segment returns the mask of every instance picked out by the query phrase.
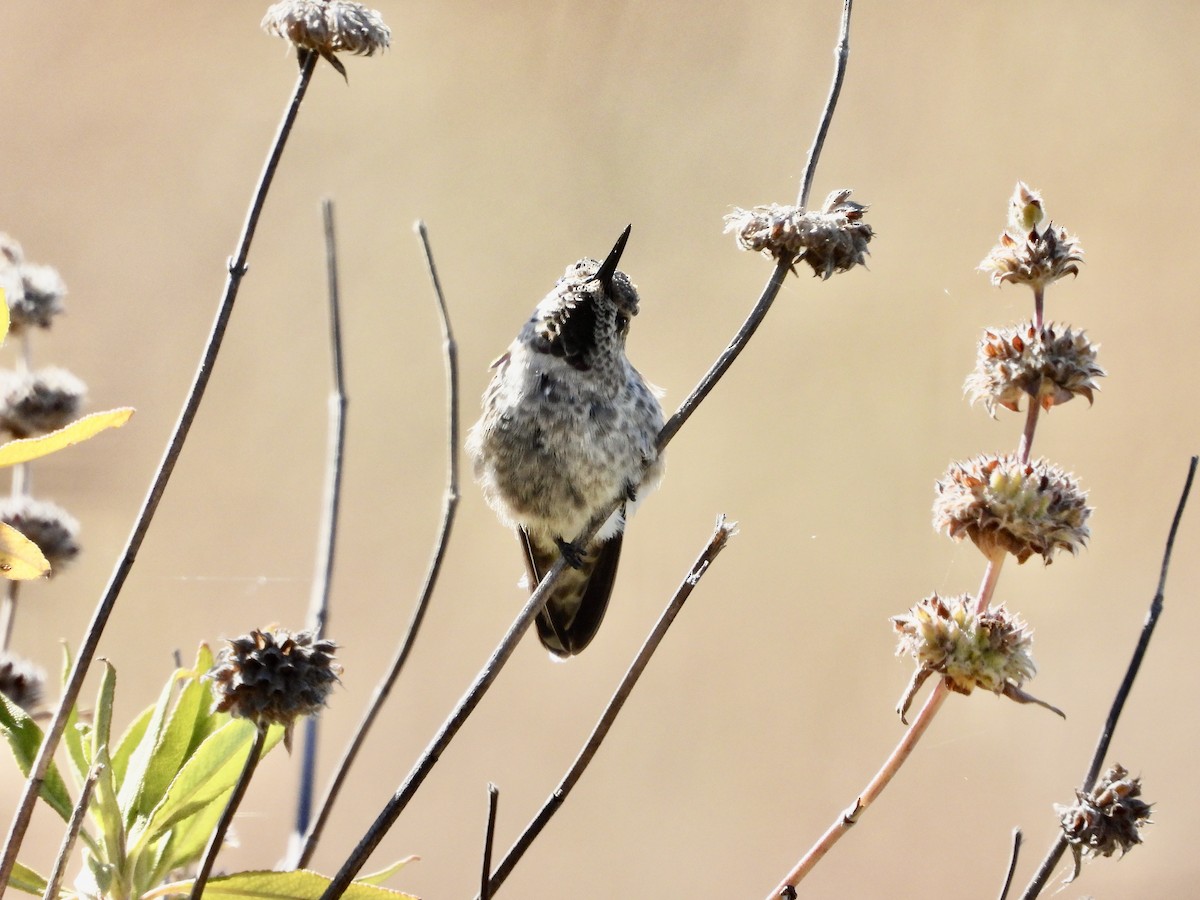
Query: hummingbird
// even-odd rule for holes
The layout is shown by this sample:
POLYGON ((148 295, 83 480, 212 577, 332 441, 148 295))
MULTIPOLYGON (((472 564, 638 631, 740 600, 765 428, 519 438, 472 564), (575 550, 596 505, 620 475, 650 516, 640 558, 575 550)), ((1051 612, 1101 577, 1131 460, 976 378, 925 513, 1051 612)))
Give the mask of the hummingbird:
POLYGON ((504 523, 515 528, 525 559, 528 590, 532 591, 560 556, 569 564, 536 620, 539 639, 554 657, 565 659, 582 651, 593 638, 606 612, 618 565, 627 512, 660 481, 662 465, 655 442, 664 420, 656 392, 627 360, 625 348, 630 321, 638 312, 639 294, 627 275, 616 269, 632 228, 627 227, 603 262, 587 257, 574 262, 540 303, 510 346, 492 365, 494 374, 482 398, 482 416, 470 431, 467 447, 486 500, 504 523), (622 503, 585 547, 573 543, 592 518, 618 498, 622 503))

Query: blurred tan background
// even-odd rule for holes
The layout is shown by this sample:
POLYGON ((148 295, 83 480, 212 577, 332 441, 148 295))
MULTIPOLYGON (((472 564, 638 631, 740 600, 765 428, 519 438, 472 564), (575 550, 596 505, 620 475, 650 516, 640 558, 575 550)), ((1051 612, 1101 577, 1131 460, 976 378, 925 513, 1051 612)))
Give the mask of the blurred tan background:
MULTIPOLYGON (((897 782, 804 885, 805 898, 995 897, 1014 825, 1026 830, 1022 885, 1056 830, 1051 804, 1072 799, 1153 592, 1167 526, 1200 432, 1193 409, 1200 367, 1190 213, 1200 202, 1195 167, 1199 9, 1194 4, 859 3, 848 75, 813 194, 852 186, 877 233, 869 266, 831 280, 791 279, 751 348, 670 448, 667 480, 633 520, 613 606, 597 641, 579 660, 555 666, 529 637, 371 862, 371 869, 413 852, 423 857, 393 883, 431 900, 471 897, 477 885, 488 780, 501 787, 497 850, 505 850, 560 777, 721 511, 743 530, 690 600, 584 779, 502 891, 504 898, 762 897, 860 789, 903 731, 892 710, 912 667, 893 655, 889 618, 929 592, 975 591, 984 565, 977 551, 931 532, 932 484, 952 458, 1014 448, 1023 417, 968 408, 960 391, 981 329, 1029 315, 1028 291, 991 288, 975 267, 997 238, 1017 178, 1044 190, 1051 216, 1081 237, 1088 259, 1080 277, 1050 291, 1047 316, 1087 328, 1109 373, 1093 408, 1078 400, 1043 418, 1035 448, 1079 475, 1094 504, 1092 547, 1079 558, 1005 567, 998 595, 1034 624, 1040 674, 1029 690, 1067 710, 1068 721, 988 695, 953 697, 897 782)), ((604 254, 627 222, 634 230, 623 264, 643 293, 629 354, 675 408, 736 330, 771 270, 766 259, 737 252, 720 219, 732 206, 791 201, 827 86, 840 4, 379 3, 394 40, 383 58, 346 60, 350 84, 320 66, 260 226, 232 329, 195 429, 101 647, 119 671, 119 721, 150 703, 180 651, 274 622, 300 628, 307 605, 321 492, 329 372, 319 198, 338 203, 350 409, 344 516, 331 627, 347 671, 322 721, 323 775, 342 747, 409 617, 435 532, 443 488, 446 425, 438 321, 411 223, 427 220, 460 343, 463 430, 474 421, 488 366, 570 261, 604 254)), ((68 573, 24 591, 16 649, 55 671, 61 640, 76 645, 125 539, 189 384, 255 179, 295 77, 295 58, 257 28, 263 9, 248 2, 63 4, 6 3, 1 74, 0 225, 67 279, 69 314, 33 346, 37 364, 65 364, 89 383, 93 410, 130 403, 139 413, 127 428, 37 465, 34 486, 82 519, 85 554, 68 573)), ((522 603, 518 548, 483 503, 463 463, 463 502, 440 587, 415 654, 340 803, 314 866, 335 871, 478 670, 522 603)), ((1156 820, 1127 859, 1095 861, 1063 897, 1191 897, 1197 877, 1198 725, 1192 638, 1200 627, 1200 506, 1193 505, 1181 530, 1164 616, 1110 757, 1142 775, 1156 820)), ((243 847, 222 854, 219 868, 270 867, 285 848, 296 763, 280 753, 265 764, 239 818, 243 847)), ((60 832, 42 816, 24 858, 43 866, 60 832)), ((20 786, 6 765, 0 787, 5 822, 20 786)))

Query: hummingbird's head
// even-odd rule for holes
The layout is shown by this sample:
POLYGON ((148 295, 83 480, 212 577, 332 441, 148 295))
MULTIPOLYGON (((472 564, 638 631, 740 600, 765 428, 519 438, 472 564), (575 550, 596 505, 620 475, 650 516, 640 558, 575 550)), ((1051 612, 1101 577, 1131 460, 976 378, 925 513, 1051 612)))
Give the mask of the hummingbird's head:
POLYGON ((583 371, 614 362, 619 354, 623 354, 630 321, 638 312, 639 297, 636 289, 626 274, 616 269, 631 230, 630 225, 624 231, 604 261, 584 258, 569 267, 554 289, 539 305, 533 320, 539 350, 561 357, 575 368, 583 371))

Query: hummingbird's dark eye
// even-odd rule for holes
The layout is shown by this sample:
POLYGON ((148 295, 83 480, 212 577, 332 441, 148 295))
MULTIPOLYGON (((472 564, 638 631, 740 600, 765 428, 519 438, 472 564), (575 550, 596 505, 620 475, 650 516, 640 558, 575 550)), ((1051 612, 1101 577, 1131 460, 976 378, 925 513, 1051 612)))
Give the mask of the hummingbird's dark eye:
POLYGON ((616 320, 617 331, 623 332, 628 328, 629 320, 627 316, 617 313, 616 320))

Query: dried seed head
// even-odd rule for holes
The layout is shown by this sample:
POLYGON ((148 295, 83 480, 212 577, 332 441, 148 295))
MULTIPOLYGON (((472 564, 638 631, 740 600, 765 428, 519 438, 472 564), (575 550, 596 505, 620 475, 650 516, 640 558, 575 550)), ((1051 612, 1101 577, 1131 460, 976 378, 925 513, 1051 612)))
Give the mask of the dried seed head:
POLYGON ((795 206, 768 205, 756 207, 750 210, 736 209, 725 217, 725 232, 735 232, 739 247, 744 250, 757 251, 776 259, 787 254, 794 255, 794 262, 804 261, 823 279, 865 263, 869 243, 873 236, 872 228, 862 220, 867 207, 849 200, 851 190, 845 189, 830 193, 821 211, 807 211, 795 206))
POLYGON ((282 0, 269 7, 261 25, 267 33, 287 40, 299 49, 315 51, 332 64, 344 76, 344 68, 333 54, 341 52, 370 56, 376 52, 387 49, 390 44, 390 30, 384 22, 380 13, 351 0, 282 0))
POLYGON ((31 711, 39 704, 43 695, 45 680, 44 672, 32 664, 6 652, 0 652, 0 692, 12 702, 26 711, 31 711))
POLYGON ((1067 275, 1078 276, 1078 263, 1083 260, 1083 251, 1077 239, 1062 228, 1049 224, 1041 233, 1036 229, 1044 214, 1041 196, 1019 181, 1010 205, 1009 226, 1001 235, 997 244, 979 266, 980 270, 989 273, 992 283, 997 286, 1006 282, 1027 284, 1038 290, 1067 275))
POLYGON ((1032 635, 1026 623, 1002 606, 976 611, 977 601, 969 595, 941 598, 935 593, 921 601, 906 614, 892 618, 893 627, 900 635, 897 655, 910 654, 918 666, 896 710, 903 720, 919 687, 933 674, 940 674, 950 690, 969 695, 977 686, 1018 702, 1039 705, 1062 716, 1060 710, 1027 694, 1021 686, 1037 672, 1031 655, 1032 635))
POLYGON ((249 719, 261 728, 271 724, 280 724, 290 728, 296 718, 318 713, 343 668, 332 660, 336 644, 329 640, 317 639, 308 631, 292 633, 282 629, 257 630, 229 641, 229 646, 221 650, 207 677, 211 679, 214 698, 214 712, 229 712, 233 717, 249 719))
POLYGON ((1057 330, 1053 323, 1048 323, 1039 331, 1031 322, 1005 328, 986 331, 979 342, 976 369, 966 380, 964 388, 972 404, 980 400, 994 417, 996 405, 1018 412, 1022 396, 1027 396, 1047 410, 1078 395, 1086 396, 1090 404, 1098 387, 1095 380, 1107 373, 1095 363, 1098 345, 1092 345, 1083 331, 1074 331, 1068 326, 1057 330))
POLYGON ((1086 505, 1086 494, 1068 473, 1044 460, 1024 464, 1012 455, 981 455, 970 460, 954 462, 936 485, 937 494, 933 508, 933 526, 958 541, 967 536, 989 557, 1000 551, 1010 552, 1022 563, 1033 555, 1040 555, 1048 564, 1056 550, 1066 550, 1074 554, 1085 545, 1089 535, 1087 522, 1092 509, 1086 505))
POLYGON ((916 604, 907 614, 891 618, 893 626, 900 636, 897 655, 911 655, 919 667, 945 676, 949 687, 960 693, 969 694, 977 687, 1001 694, 1010 683, 1019 686, 1034 676, 1036 669, 1031 655, 1032 635, 1025 623, 1002 606, 990 608, 981 614, 974 613, 975 601, 969 594, 942 599, 935 593, 916 604))
POLYGON ((53 317, 63 311, 62 301, 66 293, 66 287, 59 273, 52 267, 25 262, 23 253, 19 244, 7 234, 0 233, 0 286, 4 291, 10 311, 10 330, 17 335, 27 328, 35 327, 48 328, 53 317))
POLYGON ((1081 854, 1091 857, 1100 856, 1108 857, 1118 850, 1122 854, 1141 841, 1140 828, 1150 822, 1151 805, 1141 799, 1140 778, 1130 777, 1126 769, 1117 763, 1108 770, 1089 793, 1076 792, 1077 802, 1072 805, 1055 805, 1064 835, 1075 853, 1077 866, 1081 854))
POLYGON ((67 292, 65 284, 57 270, 50 266, 33 264, 25 264, 19 267, 22 283, 22 295, 17 301, 10 300, 10 329, 17 334, 28 328, 49 328, 54 317, 63 312, 63 300, 67 292))
POLYGON ((9 370, 0 372, 0 427, 20 438, 46 433, 65 426, 77 418, 86 396, 86 387, 83 382, 67 370, 59 368, 48 368, 33 372, 18 372, 9 370))
POLYGON ((52 575, 78 555, 81 549, 78 542, 79 524, 76 519, 56 504, 46 501, 35 500, 26 496, 10 496, 0 499, 0 520, 14 528, 38 546, 50 564, 52 575))

